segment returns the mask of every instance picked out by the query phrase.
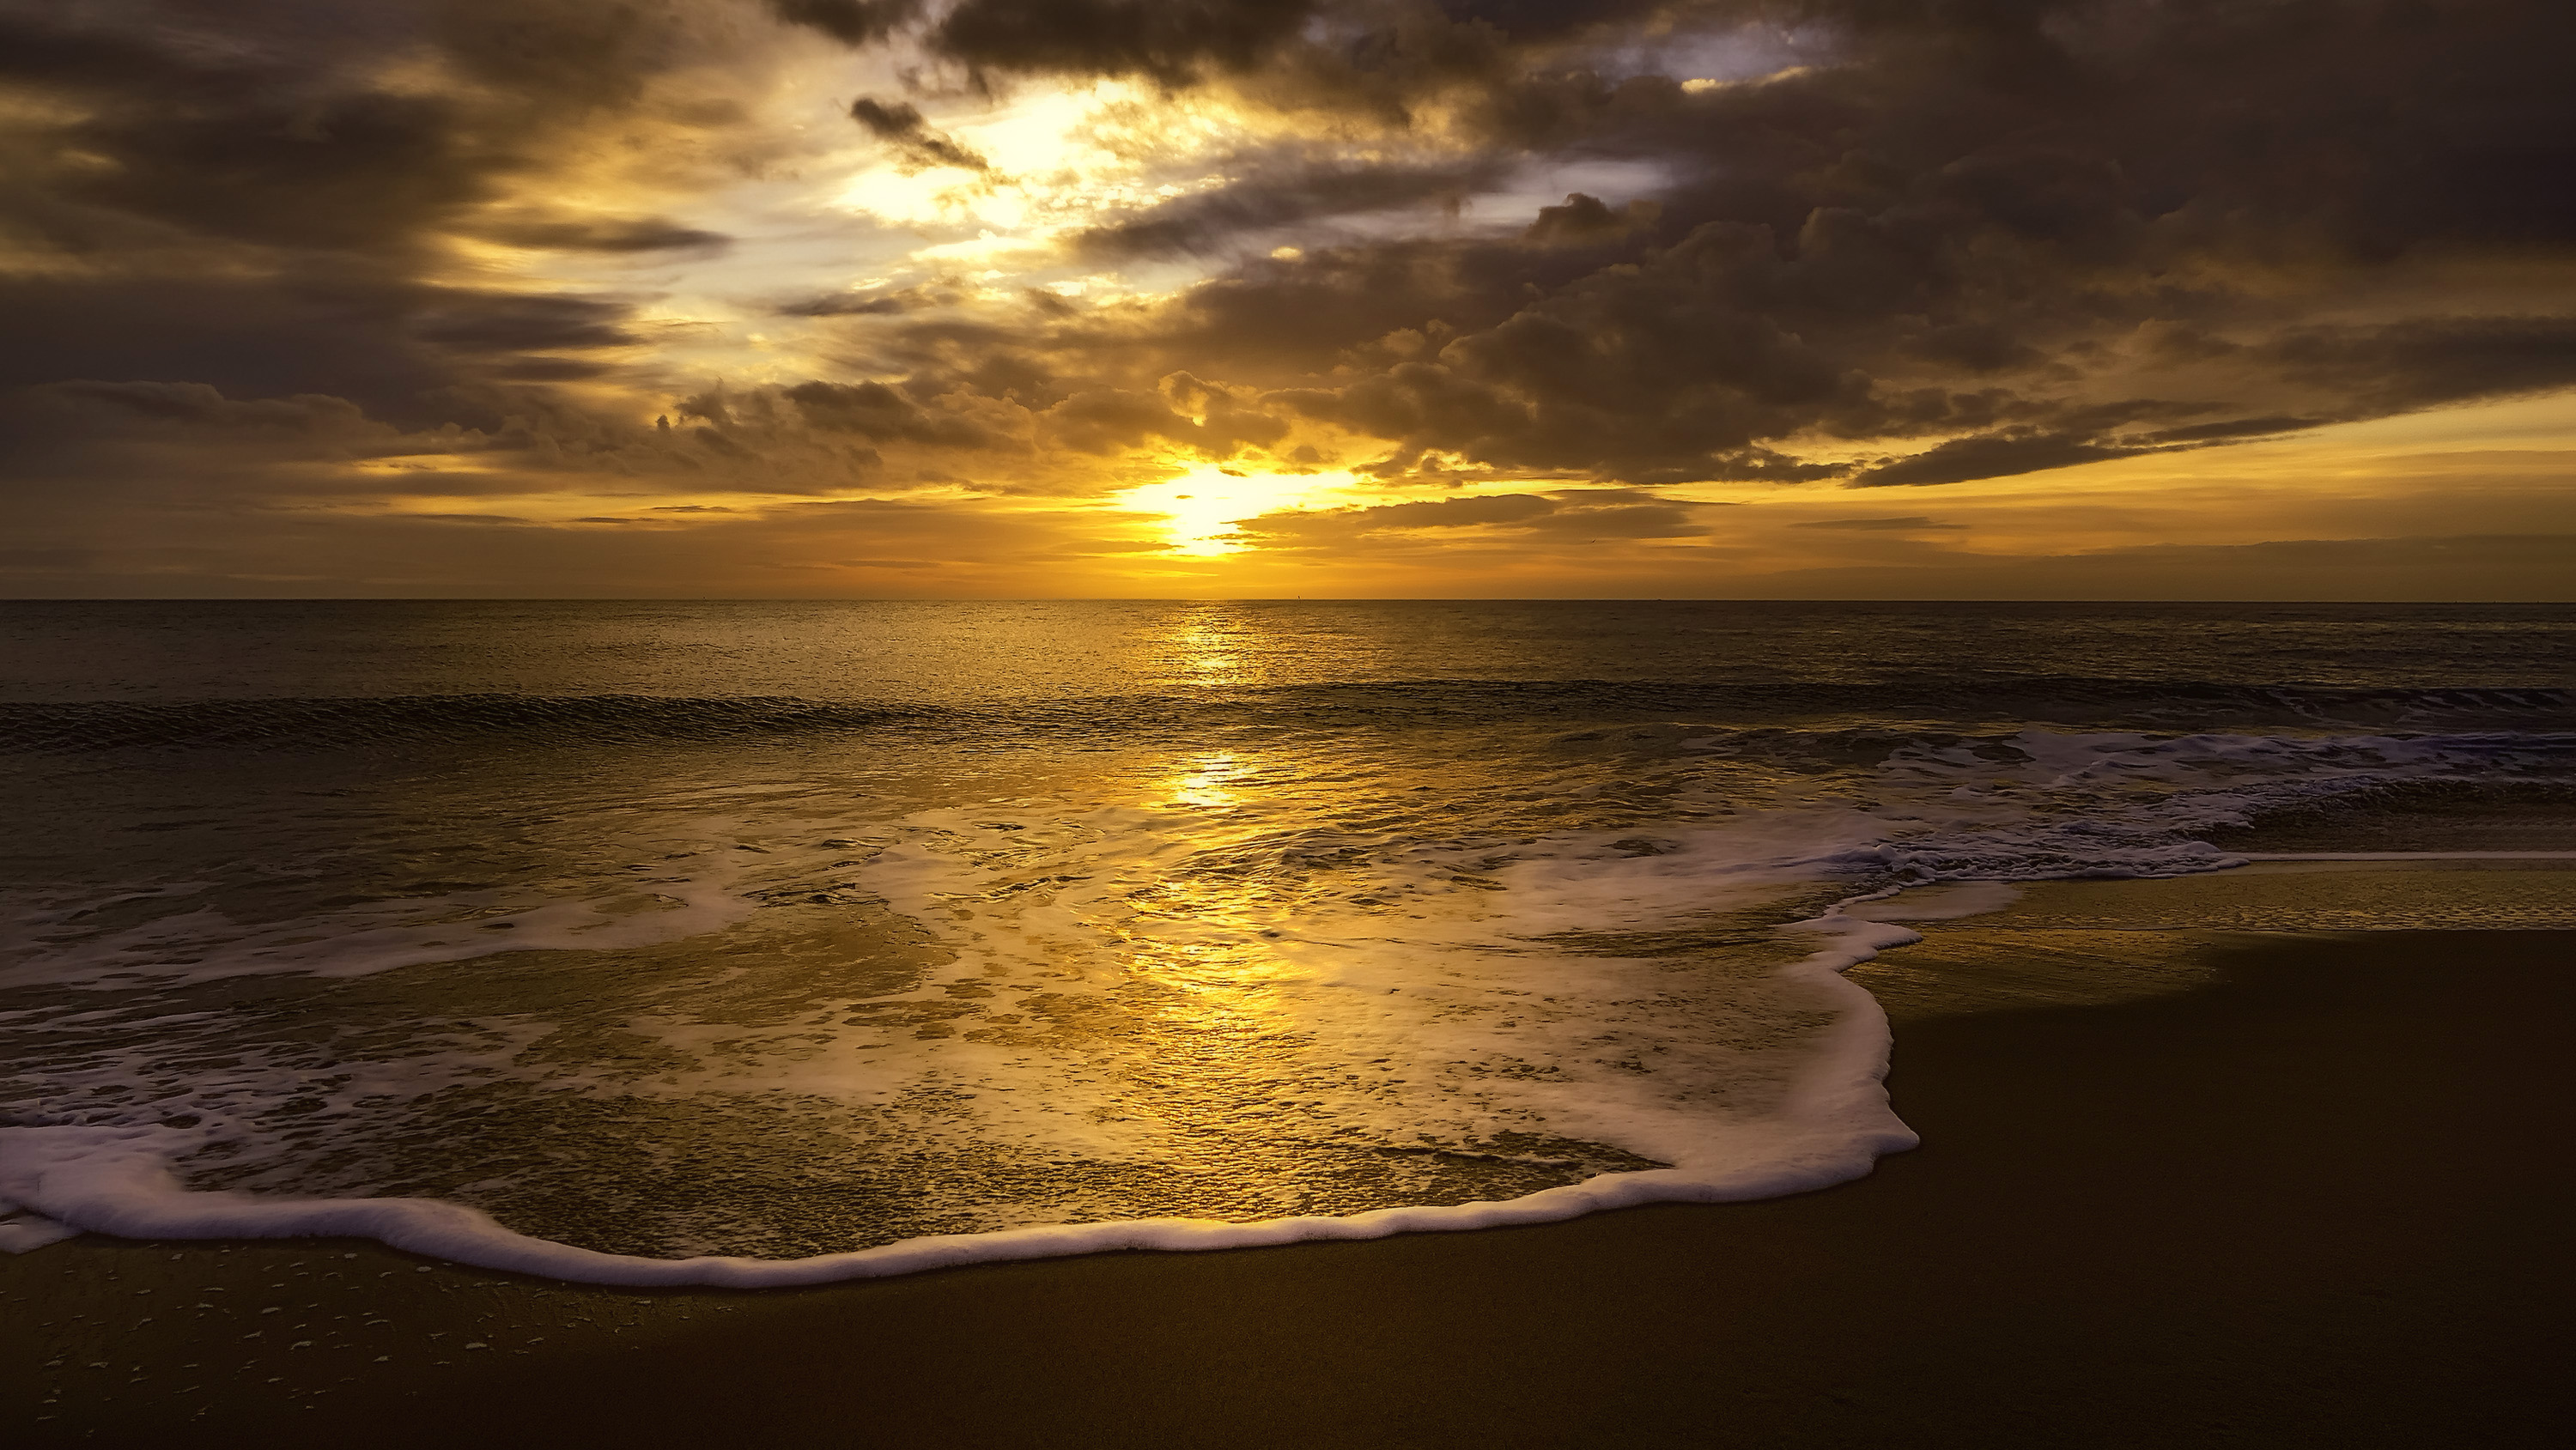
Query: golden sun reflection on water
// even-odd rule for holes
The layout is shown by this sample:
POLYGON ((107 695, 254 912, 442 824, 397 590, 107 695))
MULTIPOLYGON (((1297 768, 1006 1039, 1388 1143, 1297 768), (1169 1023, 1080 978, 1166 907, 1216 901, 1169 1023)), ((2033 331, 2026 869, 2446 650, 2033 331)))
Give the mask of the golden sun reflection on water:
MULTIPOLYGON (((1313 1200, 1320 1163, 1298 1164, 1288 1141, 1333 1134, 1333 1123, 1304 1121, 1309 1108, 1330 1092, 1326 1072, 1308 1057, 1316 1045, 1311 1024, 1301 1021, 1282 991, 1305 975, 1278 945, 1287 901, 1255 871, 1170 872, 1131 895, 1118 949, 1124 957, 1134 1033, 1125 1072, 1127 1110, 1157 1122, 1177 1141, 1173 1168, 1245 1190, 1265 1183, 1279 1212, 1313 1200)), ((1245 844, 1260 832, 1259 812, 1245 794, 1267 764, 1244 752, 1220 750, 1177 755, 1149 785, 1148 798, 1196 815, 1214 830, 1208 845, 1245 844)))
MULTIPOLYGON (((933 931, 957 957, 918 1011, 941 1014, 910 1058, 932 1112, 993 1113, 993 1145, 968 1148, 956 1171, 1025 1185, 987 1195, 1033 1223, 1176 1214, 1234 1220, 1504 1198, 1588 1176, 1609 1150, 1487 1139, 1495 1123, 1524 1121, 1501 1103, 1481 1055, 1455 1046, 1433 1049, 1407 1025, 1424 1020, 1420 955, 1386 982, 1371 965, 1420 932, 1420 952, 1438 953, 1449 913, 1484 907, 1482 893, 1412 892, 1354 847, 1354 830, 1373 840, 1397 823, 1368 804, 1397 779, 1384 759, 1296 731, 1227 730, 1097 763, 1073 759, 1039 791, 993 803, 989 817, 943 818, 932 850, 975 869, 941 885, 933 931), (981 1054, 1003 1054, 989 1091, 968 1079, 981 1054)), ((1218 678, 1261 671, 1263 611, 1213 603, 1176 612, 1154 642, 1167 678, 1218 678)), ((952 1134, 959 1122, 939 1118, 928 1132, 952 1134)))
POLYGON ((1196 757, 1171 781, 1169 799, 1173 804, 1214 809, 1230 808, 1240 802, 1230 785, 1239 770, 1236 758, 1231 752, 1217 752, 1196 757))
POLYGON ((1265 673, 1265 651, 1251 626, 1231 608, 1220 605, 1196 607, 1169 628, 1162 640, 1162 664, 1181 682, 1205 686, 1254 683, 1265 673))

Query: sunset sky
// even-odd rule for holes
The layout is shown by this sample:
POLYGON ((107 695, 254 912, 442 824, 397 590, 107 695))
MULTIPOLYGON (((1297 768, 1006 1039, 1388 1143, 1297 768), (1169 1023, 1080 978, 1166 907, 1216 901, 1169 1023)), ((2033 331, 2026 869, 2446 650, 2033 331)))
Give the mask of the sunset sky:
POLYGON ((2536 0, 184 0, 0 0, 0 596, 2576 598, 2576 7, 2536 0))

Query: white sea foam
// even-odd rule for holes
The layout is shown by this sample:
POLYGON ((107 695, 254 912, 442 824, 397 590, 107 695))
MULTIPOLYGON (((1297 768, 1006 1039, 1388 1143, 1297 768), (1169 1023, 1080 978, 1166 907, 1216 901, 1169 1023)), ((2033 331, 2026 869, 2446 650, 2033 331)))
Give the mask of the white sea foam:
POLYGON ((83 1230, 31 1212, 20 1211, 4 1201, 0 1201, 0 1252, 22 1253, 76 1236, 83 1230))

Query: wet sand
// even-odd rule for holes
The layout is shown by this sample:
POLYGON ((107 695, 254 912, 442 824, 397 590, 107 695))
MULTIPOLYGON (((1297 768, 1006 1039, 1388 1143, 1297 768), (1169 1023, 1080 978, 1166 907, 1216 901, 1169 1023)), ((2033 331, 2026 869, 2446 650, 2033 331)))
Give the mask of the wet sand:
POLYGON ((2570 1185, 2563 1101, 2576 978, 2576 932, 2416 931, 2321 936, 1961 928, 1862 970, 1899 1018, 1894 1097, 1927 1144, 1836 1190, 1761 1204, 1643 1208, 1555 1226, 1199 1255, 1113 1255, 784 1293, 606 1291, 452 1269, 353 1242, 162 1246, 84 1238, 0 1263, 0 1419, 13 1446, 1135 1446, 1140 1447, 2530 1445, 2558 1442, 2570 1185), (2070 1000, 2085 955, 2140 960, 2112 1003, 2070 1000))

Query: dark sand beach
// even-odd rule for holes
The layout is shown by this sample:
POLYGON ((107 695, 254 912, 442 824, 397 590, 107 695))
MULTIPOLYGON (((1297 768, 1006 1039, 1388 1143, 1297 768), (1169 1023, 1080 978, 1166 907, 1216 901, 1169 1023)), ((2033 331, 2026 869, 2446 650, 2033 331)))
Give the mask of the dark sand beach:
POLYGON ((7 1422, 18 1445, 1671 1446, 2509 1446, 2557 1443, 2571 1179, 2563 1140, 2565 1033, 2576 999, 2576 933, 2532 931, 2162 935, 2163 985, 2114 1004, 1999 1006, 2063 982, 2061 933, 1954 929, 1862 970, 1899 1019, 1894 1098, 1927 1142, 1852 1185, 1764 1204, 1651 1207, 1545 1227, 1200 1255, 1122 1254, 767 1294, 613 1292, 474 1273, 346 1242, 162 1246, 85 1238, 0 1263, 7 1422), (1965 960, 1989 964, 1973 991, 1943 993, 1965 960))

